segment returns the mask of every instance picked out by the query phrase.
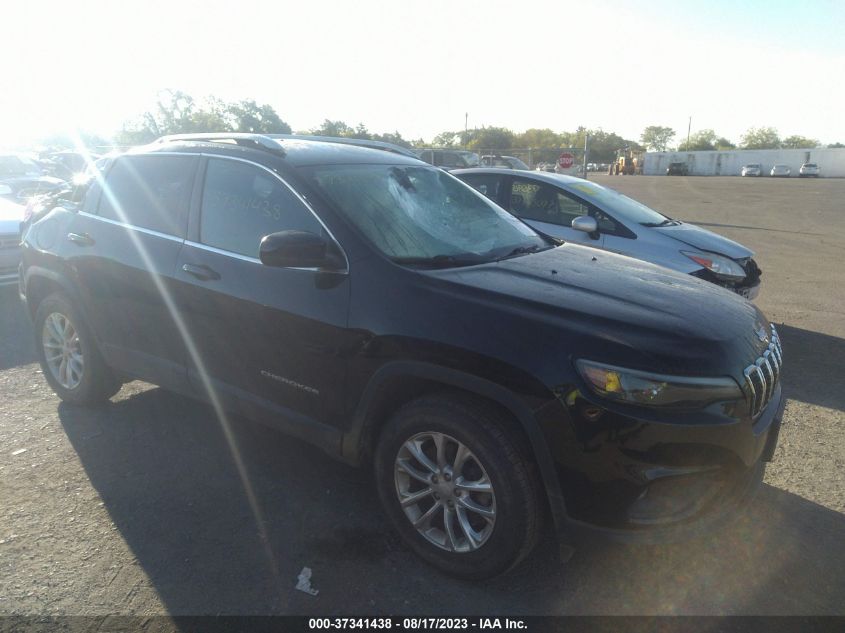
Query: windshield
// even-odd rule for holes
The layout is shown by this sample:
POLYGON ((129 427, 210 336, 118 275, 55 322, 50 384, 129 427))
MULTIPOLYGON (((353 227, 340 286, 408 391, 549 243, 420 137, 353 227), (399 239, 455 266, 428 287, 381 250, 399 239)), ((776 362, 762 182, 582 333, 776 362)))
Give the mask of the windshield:
POLYGON ((569 191, 604 209, 617 219, 646 226, 661 226, 675 223, 670 218, 614 190, 586 181, 566 187, 569 191))
POLYGON ((342 165, 314 168, 310 172, 315 185, 366 237, 379 251, 401 263, 444 267, 477 263, 548 247, 547 242, 530 228, 457 179, 441 170, 415 166, 367 165, 342 165))
POLYGON ((36 176, 41 174, 41 170, 34 161, 24 157, 13 155, 0 155, 0 177, 34 175, 36 176))

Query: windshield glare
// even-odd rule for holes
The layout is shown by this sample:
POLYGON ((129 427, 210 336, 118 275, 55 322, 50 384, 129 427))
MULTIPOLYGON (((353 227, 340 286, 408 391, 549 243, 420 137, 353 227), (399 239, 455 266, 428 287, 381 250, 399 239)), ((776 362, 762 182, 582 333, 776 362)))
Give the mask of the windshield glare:
POLYGON ((584 181, 569 187, 572 192, 590 202, 602 207, 617 219, 624 221, 646 225, 664 224, 670 221, 668 217, 614 190, 606 188, 588 181, 584 181))
POLYGON ((365 165, 343 165, 314 168, 311 173, 314 184, 366 237, 381 252, 395 260, 431 260, 435 258, 461 260, 465 263, 478 263, 509 255, 516 249, 533 250, 547 245, 544 239, 527 226, 471 188, 442 170, 415 166, 365 165))

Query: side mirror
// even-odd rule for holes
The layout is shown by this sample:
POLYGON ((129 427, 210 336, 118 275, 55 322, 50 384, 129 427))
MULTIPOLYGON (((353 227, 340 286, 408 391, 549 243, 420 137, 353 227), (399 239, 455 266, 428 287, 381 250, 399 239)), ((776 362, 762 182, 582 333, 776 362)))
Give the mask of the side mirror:
POLYGON ((571 227, 575 230, 587 233, 592 237, 596 237, 598 233, 598 226, 595 218, 588 216, 578 216, 572 220, 571 227))
POLYGON ((262 238, 259 248, 259 258, 262 263, 267 266, 287 268, 314 268, 334 270, 339 270, 343 268, 344 264, 341 256, 337 253, 333 243, 321 236, 310 232, 289 230, 270 234, 262 238))

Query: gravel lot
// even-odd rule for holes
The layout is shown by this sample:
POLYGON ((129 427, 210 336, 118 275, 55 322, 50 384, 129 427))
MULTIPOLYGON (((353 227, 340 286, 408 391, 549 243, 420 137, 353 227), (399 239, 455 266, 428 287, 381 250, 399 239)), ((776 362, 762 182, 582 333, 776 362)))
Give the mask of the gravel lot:
POLYGON ((465 583, 446 578, 421 563, 394 538, 381 513, 369 474, 338 464, 311 447, 250 422, 235 419, 232 427, 262 518, 260 527, 242 487, 229 444, 208 408, 138 381, 125 386, 107 407, 94 410, 64 406, 49 390, 33 357, 30 325, 13 289, 0 289, 0 610, 0 614, 360 614, 845 614, 845 297, 841 264, 845 249, 845 180, 631 177, 593 176, 677 218, 698 223, 753 247, 764 273, 759 305, 779 327, 785 350, 784 386, 789 399, 780 444, 760 494, 732 524, 709 537, 681 544, 631 547, 596 545, 582 548, 566 566, 555 561, 555 543, 549 538, 511 576, 484 583, 465 583), (302 566, 312 567, 316 598, 293 589, 302 566))

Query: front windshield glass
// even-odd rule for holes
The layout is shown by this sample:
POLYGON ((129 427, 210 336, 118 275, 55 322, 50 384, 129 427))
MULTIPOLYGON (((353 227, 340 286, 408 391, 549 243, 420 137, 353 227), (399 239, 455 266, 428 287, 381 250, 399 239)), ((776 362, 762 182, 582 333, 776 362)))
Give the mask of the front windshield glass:
POLYGON ((674 223, 670 218, 614 190, 606 188, 588 181, 583 181, 568 187, 569 190, 586 200, 604 209, 617 219, 646 226, 660 226, 674 223))
POLYGON ((550 247, 547 242, 530 228, 471 188, 442 170, 417 166, 363 165, 343 165, 314 168, 310 173, 315 186, 382 252, 400 263, 444 266, 473 264, 550 247))

